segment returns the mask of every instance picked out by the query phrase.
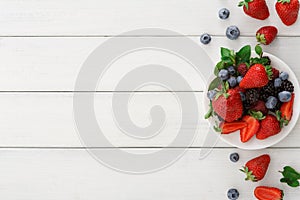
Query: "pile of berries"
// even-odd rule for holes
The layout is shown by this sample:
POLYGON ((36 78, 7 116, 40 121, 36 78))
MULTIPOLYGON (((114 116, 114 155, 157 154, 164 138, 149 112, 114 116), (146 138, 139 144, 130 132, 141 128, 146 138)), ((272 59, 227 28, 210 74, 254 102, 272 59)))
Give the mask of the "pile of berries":
POLYGON ((231 49, 221 48, 221 61, 216 65, 215 72, 216 78, 211 82, 207 96, 210 100, 210 110, 205 118, 215 115, 222 121, 215 129, 223 134, 230 134, 240 129, 240 138, 242 143, 249 142, 255 135, 257 139, 262 140, 278 134, 284 126, 288 124, 292 117, 294 100, 295 96, 293 83, 289 79, 289 74, 286 72, 281 72, 273 66, 271 61, 268 57, 264 57, 261 47, 258 45, 254 48, 259 57, 251 58, 251 48, 248 44, 235 54, 231 49))

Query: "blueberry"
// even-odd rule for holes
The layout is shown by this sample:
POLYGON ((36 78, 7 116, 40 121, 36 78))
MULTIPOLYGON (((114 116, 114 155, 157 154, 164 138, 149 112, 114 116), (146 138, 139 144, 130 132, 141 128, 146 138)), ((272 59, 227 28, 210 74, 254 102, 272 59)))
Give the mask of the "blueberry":
POLYGON ((241 100, 244 101, 246 100, 246 97, 244 93, 243 92, 239 92, 241 97, 241 100))
POLYGON ((282 102, 289 102, 291 99, 291 95, 292 97, 291 92, 287 91, 283 91, 279 93, 278 96, 279 100, 282 102))
POLYGON ((231 77, 227 80, 231 88, 235 87, 237 85, 237 81, 235 77, 231 76, 233 77, 231 77))
POLYGON ((280 79, 281 77, 281 80, 287 80, 289 78, 289 74, 286 72, 281 72, 279 76, 280 79))
POLYGON ((229 78, 229 74, 228 70, 224 69, 220 70, 220 72, 218 74, 219 78, 224 81, 228 79, 229 78))
POLYGON ((242 81, 243 77, 242 76, 238 76, 237 78, 237 82, 240 83, 242 81))
POLYGON ((223 9, 219 10, 219 18, 222 19, 227 19, 229 17, 230 13, 231 12, 227 9, 225 8, 221 8, 223 9))
POLYGON ((281 86, 282 82, 283 81, 279 78, 276 78, 274 81, 274 86, 277 88, 281 86))
POLYGON ((211 90, 207 92, 207 97, 211 100, 213 100, 215 97, 217 93, 217 91, 215 90, 211 90))
POLYGON ((237 26, 229 26, 226 31, 226 35, 229 39, 234 40, 236 40, 240 35, 240 31, 237 26))
POLYGON ((265 106, 269 109, 274 109, 276 106, 278 102, 277 98, 273 96, 269 96, 266 103, 265 102, 265 106))
POLYGON ((227 195, 228 199, 233 200, 237 200, 239 197, 239 193, 237 189, 230 189, 229 191, 228 189, 227 195))
POLYGON ((239 160, 239 154, 237 153, 234 153, 230 154, 230 160, 233 162, 238 162, 239 160))
POLYGON ((209 34, 205 33, 206 34, 202 34, 200 38, 201 43, 205 44, 209 44, 211 41, 211 36, 209 34))
POLYGON ((236 71, 234 67, 235 66, 229 66, 227 69, 231 75, 234 75, 236 71))

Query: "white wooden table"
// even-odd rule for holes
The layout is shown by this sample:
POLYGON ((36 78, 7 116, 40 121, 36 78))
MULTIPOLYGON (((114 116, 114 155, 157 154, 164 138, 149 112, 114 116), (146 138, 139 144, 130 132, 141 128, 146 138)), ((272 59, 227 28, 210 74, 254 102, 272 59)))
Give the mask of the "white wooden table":
MULTIPOLYGON (((218 60, 220 46, 237 49, 246 44, 256 45, 254 33, 260 26, 269 24, 276 25, 279 30, 279 38, 263 50, 278 56, 288 64, 299 78, 300 21, 290 28, 282 25, 274 10, 273 0, 268 2, 272 16, 265 21, 258 21, 245 16, 240 8, 236 6, 239 0, 216 0, 212 1, 192 0, 77 0, 0 0, 0 132, 0 199, 11 200, 94 200, 98 199, 113 200, 150 200, 154 199, 175 200, 213 200, 227 199, 226 193, 229 188, 237 188, 240 192, 242 200, 254 199, 252 192, 256 185, 268 185, 280 187, 285 190, 287 200, 299 199, 300 190, 290 188, 279 183, 280 174, 276 172, 287 164, 300 169, 300 144, 299 123, 291 134, 283 141, 273 147, 258 151, 244 151, 233 148, 222 142, 218 142, 217 146, 205 160, 199 160, 199 154, 205 138, 203 134, 208 127, 205 121, 201 121, 196 139, 184 156, 171 166, 158 172, 142 175, 132 175, 116 172, 100 164, 87 153, 86 148, 97 148, 104 152, 108 149, 104 146, 86 147, 81 143, 74 124, 73 113, 73 98, 75 81, 82 64, 94 49, 112 36, 138 28, 153 27, 168 29, 184 34, 200 45, 199 36, 206 31, 213 36, 212 42, 204 48, 214 62, 218 60), (237 171, 248 159, 263 153, 269 153, 272 158, 269 173, 262 182, 254 184, 243 182, 243 175, 237 171), (236 41, 230 41, 224 35, 226 27, 235 24, 241 29, 241 37, 236 41), (217 15, 218 10, 223 7, 230 8, 231 16, 227 21, 220 21, 217 15), (231 152, 240 152, 241 159, 236 165, 230 162, 228 157, 231 152)), ((108 78, 102 89, 95 94, 96 114, 103 124, 107 124, 106 135, 115 146, 140 152, 152 151, 168 145, 176 133, 178 109, 172 95, 158 87, 144 88, 142 92, 137 92, 132 99, 129 111, 134 122, 143 126, 151 123, 148 112, 153 104, 161 104, 166 107, 169 118, 168 127, 160 135, 149 140, 136 140, 125 135, 112 124, 110 103, 113 92, 121 92, 125 94, 132 91, 114 91, 115 81, 108 78)), ((175 62, 170 64, 191 82, 193 90, 181 92, 195 93, 201 106, 204 87, 190 69, 175 62)), ((142 62, 146 57, 152 57, 158 64, 162 59, 154 53, 133 57, 117 66, 122 74, 122 67, 142 62)), ((151 35, 135 35, 134 37, 151 37, 151 35)), ((178 34, 160 37, 179 37, 178 34)), ((199 115, 205 114, 203 110, 199 115)))

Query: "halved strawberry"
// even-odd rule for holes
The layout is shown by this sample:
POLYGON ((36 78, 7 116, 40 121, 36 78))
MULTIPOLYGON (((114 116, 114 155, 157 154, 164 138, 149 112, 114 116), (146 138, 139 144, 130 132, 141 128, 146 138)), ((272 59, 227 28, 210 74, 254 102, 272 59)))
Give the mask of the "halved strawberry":
POLYGON ((225 122, 220 125, 221 131, 222 129, 222 134, 228 134, 234 132, 243 128, 247 126, 247 123, 246 122, 238 121, 236 122, 225 122))
POLYGON ((249 115, 245 115, 242 120, 246 122, 247 123, 247 127, 243 128, 240 132, 240 138, 242 143, 248 142, 258 131, 260 127, 260 123, 259 122, 255 117, 249 115))
POLYGON ((295 95, 296 94, 292 93, 292 97, 290 101, 288 102, 283 103, 280 109, 281 115, 282 118, 289 121, 291 120, 293 112, 293 107, 295 96, 295 95))
POLYGON ((254 191, 254 193, 255 197, 259 200, 282 200, 284 195, 282 190, 279 189, 274 187, 258 186, 254 191))

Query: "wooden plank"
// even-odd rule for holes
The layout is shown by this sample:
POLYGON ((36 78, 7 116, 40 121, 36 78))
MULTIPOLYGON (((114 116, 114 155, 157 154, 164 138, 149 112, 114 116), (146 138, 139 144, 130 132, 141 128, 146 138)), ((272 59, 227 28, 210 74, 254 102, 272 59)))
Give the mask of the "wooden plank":
MULTIPOLYGON (((90 53, 98 46, 109 38, 61 38, 51 37, 49 38, 3 38, 0 41, 0 91, 74 91, 75 82, 82 65, 90 53)), ((193 91, 200 91, 204 89, 203 79, 195 71, 191 66, 179 58, 175 56, 157 51, 147 51, 145 50, 128 56, 116 62, 107 73, 103 76, 100 86, 96 89, 99 91, 115 91, 116 86, 121 78, 137 66, 148 64, 159 64, 164 65, 172 69, 181 75, 188 83, 193 91)), ((284 38, 278 38, 272 45, 263 48, 267 51, 279 57, 283 60, 293 69, 297 76, 300 76, 300 70, 298 67, 298 48, 300 45, 300 38, 284 38)), ((213 37, 211 44, 204 46, 201 45, 198 37, 192 37, 191 39, 203 47, 214 63, 218 61, 219 57, 219 48, 222 46, 238 49, 243 45, 250 44, 253 46, 257 43, 254 38, 241 38, 234 42, 222 37, 213 37)), ((140 88, 140 90, 151 91, 160 91, 168 89, 154 85, 140 88)), ((179 83, 174 90, 183 91, 188 90, 179 83)), ((213 71, 213 66, 204 64, 202 67, 210 67, 213 71)), ((130 90, 132 89, 126 87, 118 90, 130 90)))
POLYGON ((140 28, 155 27, 163 28, 173 30, 185 35, 198 35, 204 32, 220 35, 224 35, 226 27, 234 24, 240 27, 242 35, 250 35, 254 34, 258 27, 268 24, 276 25, 279 29, 279 35, 300 35, 299 22, 293 26, 288 28, 282 24, 275 11, 274 2, 268 2, 271 14, 270 18, 265 21, 256 20, 247 16, 243 13, 242 9, 237 7, 239 0, 206 2, 194 0, 181 0, 177 1, 167 0, 163 1, 157 0, 147 1, 131 0, 125 1, 113 0, 109 1, 99 0, 79 0, 75 2, 70 0, 47 0, 41 2, 37 0, 22 1, 12 0, 14 1, 2 0, 0 2, 1 35, 15 36, 22 35, 27 36, 72 35, 115 35, 127 31, 140 28), (225 21, 219 19, 218 14, 219 8, 227 7, 231 12, 230 18, 225 21))
MULTIPOLYGON (((134 175, 124 174, 107 168, 96 161, 84 150, 69 150, 13 149, 0 149, 1 172, 0 177, 0 186, 1 190, 0 197, 9 200, 23 199, 40 200, 41 198, 46 200, 61 199, 67 200, 82 199, 87 199, 91 200, 102 199, 117 200, 124 199, 155 199, 176 200, 188 199, 191 200, 201 199, 205 200, 214 199, 226 199, 227 190, 231 188, 237 188, 240 193, 240 199, 254 199, 253 195, 253 191, 256 186, 263 185, 278 187, 284 190, 285 194, 285 200, 293 200, 298 198, 300 194, 299 190, 291 188, 279 182, 281 175, 277 172, 287 164, 299 169, 300 165, 300 160, 295 158, 299 157, 300 153, 299 149, 295 150, 279 149, 260 151, 242 151, 234 149, 230 149, 214 150, 209 157, 204 160, 199 160, 199 149, 190 150, 178 161, 170 167, 156 173, 140 175, 134 175), (249 159, 264 153, 269 153, 272 160, 267 174, 264 180, 258 183, 245 183, 244 176, 238 169, 249 159), (236 164, 231 163, 228 158, 229 154, 233 152, 238 152, 241 157, 240 161, 236 164)), ((149 153, 148 149, 143 150, 139 149, 133 151, 143 153, 149 153)), ((103 153, 107 152, 104 148, 103 153)))
MULTIPOLYGON (((81 143, 74 121, 73 112, 73 93, 0 93, 0 108, 1 112, 0 119, 0 131, 4 134, 0 134, 0 147, 81 147, 87 145, 81 143)), ((175 96, 171 93, 140 92, 142 93, 133 93, 127 108, 130 119, 118 121, 121 128, 116 123, 112 108, 112 103, 113 93, 95 93, 95 111, 97 120, 105 137, 114 145, 118 147, 164 147, 169 145, 178 134, 181 123, 181 108, 175 96), (157 105, 161 106, 164 110, 166 117, 165 123, 160 133, 156 137, 145 139, 141 139, 133 138, 125 134, 122 130, 126 130, 135 125, 143 128, 149 126, 154 119, 151 118, 150 109, 157 105)), ((194 93, 198 103, 199 121, 196 134, 196 138, 192 146, 196 147, 203 146, 208 129, 208 123, 203 118, 204 114, 203 103, 203 93, 194 93)), ((297 131, 300 128, 298 123, 293 132, 284 140, 275 146, 278 147, 300 147, 299 143, 300 137, 297 131)), ((181 134, 185 134, 193 128, 192 112, 188 112, 184 117, 187 121, 181 134)), ((219 141, 217 147, 229 147, 223 142, 219 141)), ((122 93, 118 95, 126 95, 129 93, 122 93)), ((180 143, 178 146, 187 146, 180 143)), ((211 144, 204 146, 213 146, 211 144)), ((95 147, 103 147, 100 145, 95 147)))

